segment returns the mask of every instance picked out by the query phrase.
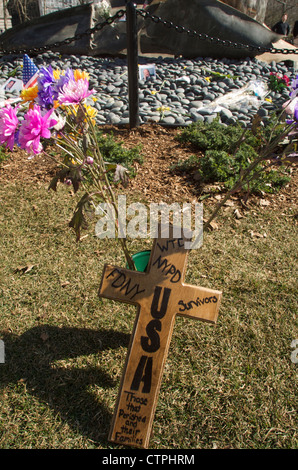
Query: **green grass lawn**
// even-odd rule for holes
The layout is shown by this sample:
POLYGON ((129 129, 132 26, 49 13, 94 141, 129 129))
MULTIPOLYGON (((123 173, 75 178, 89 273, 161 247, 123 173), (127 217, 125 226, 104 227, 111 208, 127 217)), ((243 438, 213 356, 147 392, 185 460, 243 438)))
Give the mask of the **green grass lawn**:
MULTIPOLYGON (((130 335, 135 317, 135 307, 97 297, 104 262, 124 265, 124 258, 118 245, 110 241, 101 241, 95 237, 93 226, 86 232, 88 236, 78 243, 68 225, 73 209, 63 187, 57 193, 47 192, 47 184, 33 185, 7 182, 0 189, 1 208, 0 213, 0 337, 5 343, 6 361, 0 367, 0 449, 28 448, 107 449, 119 448, 107 440, 130 335)), ((203 247, 189 254, 186 282, 224 291, 217 326, 177 317, 154 420, 150 445, 151 449, 268 448, 298 448, 297 395, 298 364, 291 362, 291 341, 298 339, 297 316, 297 224, 293 211, 289 209, 282 214, 267 207, 249 212, 237 225, 228 210, 219 214, 220 229, 205 234, 203 247), (251 237, 252 230, 267 236, 251 237)), ((133 251, 151 246, 144 241, 135 241, 130 244, 133 251)))

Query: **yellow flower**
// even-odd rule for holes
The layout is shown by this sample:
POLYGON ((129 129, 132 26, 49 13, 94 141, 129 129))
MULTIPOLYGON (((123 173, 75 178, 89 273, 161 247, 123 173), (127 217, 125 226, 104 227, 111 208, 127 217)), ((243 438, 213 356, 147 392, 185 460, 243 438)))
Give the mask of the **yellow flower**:
POLYGON ((82 71, 78 69, 74 70, 74 77, 77 82, 80 79, 84 79, 82 80, 86 79, 89 80, 89 73, 88 73, 84 71, 82 71))
POLYGON ((76 165, 78 162, 72 157, 74 156, 66 155, 64 158, 64 162, 66 165, 73 164, 71 165, 76 165))
POLYGON ((210 83, 211 81, 211 77, 203 77, 206 81, 210 83))
POLYGON ((53 71, 53 75, 56 81, 57 80, 60 78, 61 72, 59 69, 57 69, 53 71))
POLYGON ((155 95, 157 92, 158 91, 152 90, 151 93, 153 95, 155 95))
MULTIPOLYGON (((85 116, 84 122, 87 122, 87 116, 89 117, 93 125, 95 125, 95 119, 94 119, 97 113, 97 110, 93 107, 89 105, 84 105, 84 111, 86 118, 85 116)), ((80 121, 84 117, 80 110, 79 106, 74 106, 68 109, 68 115, 79 116, 80 121)))
POLYGON ((21 99, 22 97, 23 102, 32 102, 36 99, 38 92, 38 86, 36 85, 32 87, 30 87, 27 89, 23 89, 20 94, 21 99))
POLYGON ((163 105, 162 106, 157 108, 158 111, 163 112, 169 110, 170 110, 170 108, 163 105))
POLYGON ((270 103, 272 103, 272 99, 270 98, 265 98, 265 102, 266 101, 270 103))
POLYGON ((85 109, 86 113, 91 120, 92 124, 95 125, 95 119, 94 119, 97 114, 97 110, 93 107, 89 105, 85 105, 85 109))

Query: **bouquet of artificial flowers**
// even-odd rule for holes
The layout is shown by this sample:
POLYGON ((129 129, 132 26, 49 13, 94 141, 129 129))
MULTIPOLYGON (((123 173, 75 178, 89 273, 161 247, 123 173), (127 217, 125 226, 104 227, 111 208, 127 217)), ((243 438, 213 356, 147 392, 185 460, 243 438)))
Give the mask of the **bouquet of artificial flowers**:
MULTIPOLYGON (((64 71, 54 70, 50 66, 41 68, 38 74, 37 83, 30 87, 24 88, 21 93, 22 102, 13 108, 10 104, 4 108, 0 109, 0 143, 5 145, 12 151, 15 144, 20 148, 26 150, 31 158, 40 153, 47 154, 46 141, 56 145, 62 152, 63 160, 58 162, 61 168, 50 184, 50 188, 55 190, 59 182, 73 186, 74 192, 78 191, 79 187, 84 188, 84 194, 77 206, 69 225, 74 228, 78 240, 80 236, 80 231, 86 224, 85 212, 90 209, 91 203, 95 206, 100 202, 104 202, 113 207, 116 215, 115 220, 116 234, 119 229, 118 222, 117 205, 108 172, 115 171, 114 179, 127 183, 127 170, 120 165, 107 163, 103 160, 98 144, 95 126, 96 109, 92 106, 94 90, 89 90, 89 75, 84 71, 68 69, 64 71), (25 114, 19 118, 25 108, 25 114)), ((134 265, 128 251, 125 238, 118 236, 129 267, 134 270, 134 265)))

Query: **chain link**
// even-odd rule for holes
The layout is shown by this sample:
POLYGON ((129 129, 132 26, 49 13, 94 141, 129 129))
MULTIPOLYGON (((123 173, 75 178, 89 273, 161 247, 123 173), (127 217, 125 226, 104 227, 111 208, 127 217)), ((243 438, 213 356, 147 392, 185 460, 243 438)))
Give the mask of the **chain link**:
POLYGON ((79 33, 72 37, 71 38, 67 38, 62 41, 56 42, 52 44, 38 47, 28 48, 24 48, 4 49, 2 42, 0 45, 0 52, 2 55, 17 54, 36 54, 46 52, 60 47, 61 46, 68 45, 77 40, 80 40, 93 34, 102 29, 106 26, 111 24, 125 15, 126 11, 124 10, 118 10, 114 16, 110 17, 104 21, 96 24, 93 28, 89 28, 82 33, 79 33))
MULTIPOLYGON (((185 33, 189 36, 196 37, 201 40, 210 42, 214 44, 232 48, 243 49, 250 51, 256 51, 260 53, 264 53, 266 52, 276 54, 298 54, 298 49, 281 49, 257 46, 235 42, 228 40, 210 36, 204 33, 200 33, 194 30, 191 30, 180 25, 176 25, 172 22, 151 14, 142 8, 136 11, 138 15, 145 19, 149 19, 157 24, 161 24, 169 29, 174 29, 180 34, 185 33)), ((0 45, 0 52, 2 55, 31 53, 36 54, 46 52, 60 47, 61 46, 68 45, 77 40, 80 40, 93 34, 123 17, 126 13, 126 11, 121 9, 116 12, 116 14, 110 17, 103 22, 96 24, 93 28, 89 28, 82 33, 77 34, 71 38, 67 38, 62 41, 56 42, 52 44, 38 47, 28 48, 21 48, 5 49, 2 42, 0 45)))
POLYGON ((161 18, 155 15, 151 15, 148 11, 141 9, 137 10, 137 14, 146 19, 151 19, 154 23, 158 24, 159 23, 168 28, 173 28, 179 33, 185 33, 192 37, 196 37, 201 40, 205 40, 217 45, 221 45, 227 47, 245 49, 251 51, 256 51, 260 53, 264 53, 267 52, 275 54, 298 54, 298 49, 285 49, 269 48, 234 42, 210 36, 204 33, 199 33, 195 30, 191 30, 180 25, 176 25, 172 22, 161 18))

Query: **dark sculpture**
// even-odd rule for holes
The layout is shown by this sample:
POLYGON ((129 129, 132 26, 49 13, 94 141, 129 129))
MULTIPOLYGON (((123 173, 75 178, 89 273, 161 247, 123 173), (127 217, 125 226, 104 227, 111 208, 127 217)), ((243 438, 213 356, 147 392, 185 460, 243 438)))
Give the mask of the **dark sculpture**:
MULTIPOLYGON (((238 43, 270 48, 280 37, 246 14, 218 0, 155 0, 146 8, 149 12, 173 23, 216 38, 228 40, 238 43)), ((104 21, 99 12, 92 4, 88 4, 52 13, 11 28, 0 36, 0 43, 4 49, 17 48, 32 48, 45 45, 50 45, 83 32, 97 23, 104 21)), ((145 55, 149 53, 179 55, 189 58, 204 57, 208 56, 216 58, 233 58, 254 57, 260 53, 256 50, 251 50, 240 47, 228 47, 182 33, 177 32, 174 28, 167 28, 161 24, 153 22, 150 18, 145 20, 138 16, 138 27, 140 39, 140 52, 145 55)), ((117 56, 126 54, 126 21, 118 21, 105 27, 91 36, 89 35, 54 49, 61 53, 100 56, 108 55, 117 56)), ((242 3, 250 3, 243 0, 242 3)))
MULTIPOLYGON (((280 37, 261 24, 245 14, 226 4, 216 0, 182 0, 166 0, 165 2, 149 5, 148 10, 161 18, 212 37, 249 45, 270 48, 280 37)), ((148 19, 145 23, 145 32, 141 31, 141 48, 143 53, 163 53, 181 55, 188 58, 203 57, 209 56, 216 58, 233 58, 254 57, 260 53, 255 50, 240 48, 225 47, 219 44, 191 37, 184 33, 179 34, 173 29, 169 29, 148 19)))

